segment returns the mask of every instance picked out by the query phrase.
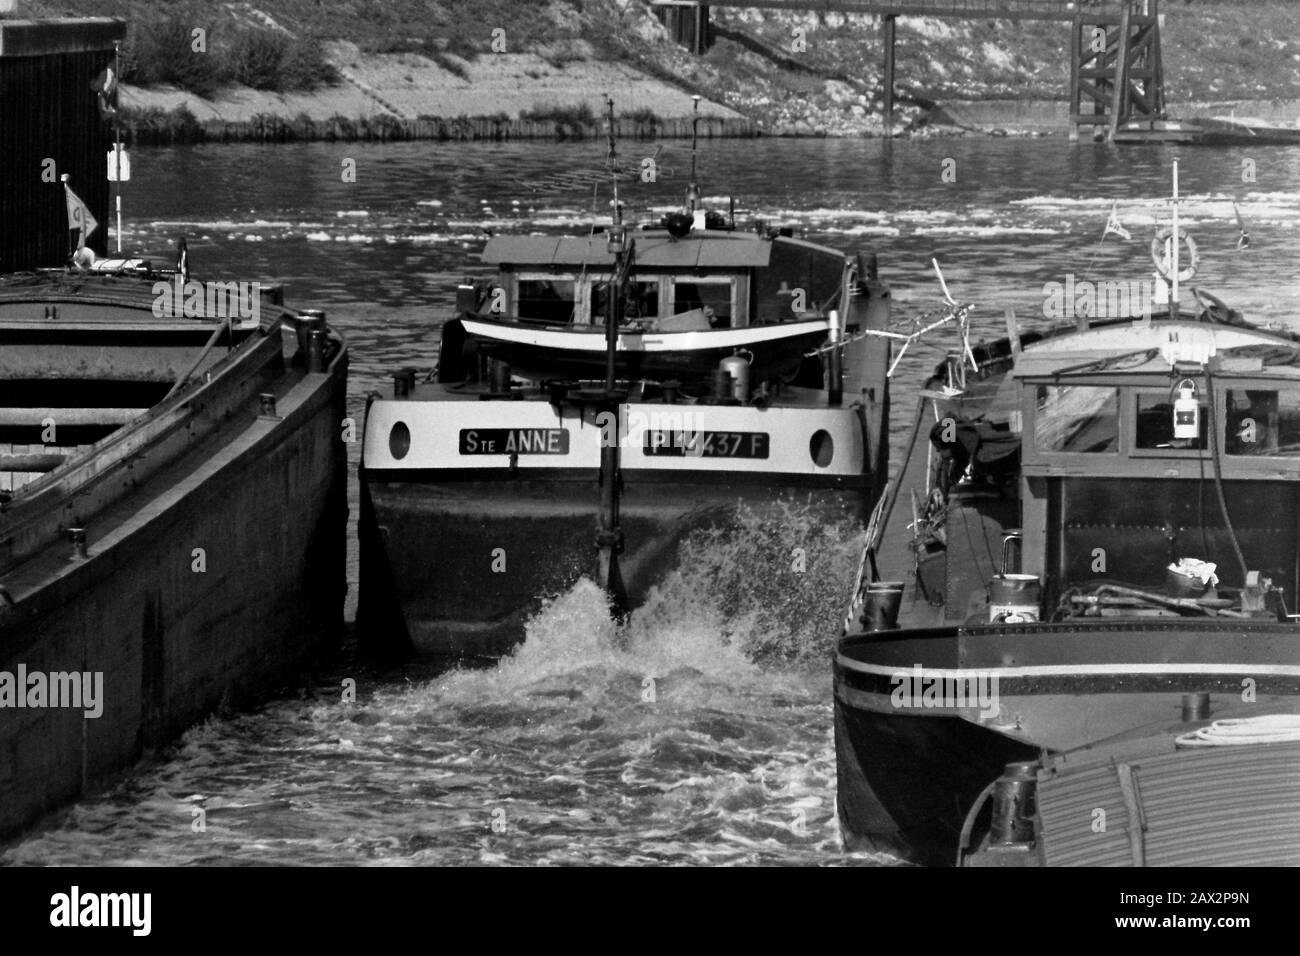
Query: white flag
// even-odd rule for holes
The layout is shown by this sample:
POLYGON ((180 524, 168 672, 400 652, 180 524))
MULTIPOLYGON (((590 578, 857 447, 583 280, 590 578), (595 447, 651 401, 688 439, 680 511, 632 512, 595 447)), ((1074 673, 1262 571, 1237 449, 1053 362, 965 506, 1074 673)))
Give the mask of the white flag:
POLYGON ((1235 247, 1239 250, 1250 248, 1251 243, 1248 231, 1235 201, 1233 207, 1239 229, 1239 236, 1235 247))
POLYGON ((98 224, 83 201, 64 182, 65 188, 69 230, 76 229, 80 231, 78 247, 84 246, 85 239, 93 233, 98 224))
POLYGON ((1117 202, 1113 203, 1110 215, 1106 223, 1102 238, 1113 232, 1125 240, 1131 240, 1131 234, 1119 221, 1117 210, 1117 202))

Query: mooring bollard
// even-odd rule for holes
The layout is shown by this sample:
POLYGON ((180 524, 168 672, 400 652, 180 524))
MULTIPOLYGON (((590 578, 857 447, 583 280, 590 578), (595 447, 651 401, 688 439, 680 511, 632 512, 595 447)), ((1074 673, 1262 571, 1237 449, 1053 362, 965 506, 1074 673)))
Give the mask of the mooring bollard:
POLYGON ((1003 774, 995 783, 990 831, 990 841, 994 844, 1010 844, 1029 843, 1034 840, 1034 822, 1036 814, 1036 787, 1037 783, 1036 766, 1033 762, 1015 762, 1007 764, 1003 774))
POLYGON ((295 329, 299 351, 305 356, 309 356, 311 334, 316 331, 324 331, 326 327, 325 314, 322 310, 312 309, 304 309, 299 311, 295 329))
POLYGON ((314 329, 310 332, 308 352, 308 371, 314 373, 324 372, 325 367, 325 361, 324 357, 326 333, 320 329, 314 329))

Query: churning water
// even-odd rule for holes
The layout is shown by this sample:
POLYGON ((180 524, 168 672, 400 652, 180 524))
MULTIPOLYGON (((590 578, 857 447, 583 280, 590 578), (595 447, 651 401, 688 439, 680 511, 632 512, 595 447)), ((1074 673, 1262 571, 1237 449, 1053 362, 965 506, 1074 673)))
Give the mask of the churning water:
MULTIPOLYGON (((555 598, 530 625, 527 643, 494 668, 431 674, 416 665, 384 672, 344 665, 249 713, 215 716, 111 790, 82 802, 0 854, 4 864, 824 863, 890 864, 889 856, 843 853, 836 826, 829 657, 859 558, 856 535, 792 509, 780 522, 744 518, 729 534, 697 537, 684 544, 681 567, 623 627, 611 623, 600 592, 588 581, 555 598), (345 680, 356 681, 355 701, 344 701, 345 680)), ((367 391, 390 387, 388 372, 405 365, 431 367, 458 279, 485 272, 476 255, 487 233, 568 232, 609 216, 604 188, 540 194, 530 186, 558 169, 599 168, 603 144, 234 145, 140 151, 125 199, 127 244, 164 256, 176 236, 186 234, 196 277, 280 278, 289 304, 324 308, 352 346, 349 411, 360 422, 367 391), (341 181, 345 158, 356 159, 356 183, 341 181)), ((705 194, 721 209, 735 196, 738 218, 794 225, 808 237, 850 251, 877 251, 900 319, 940 302, 929 259, 937 256, 956 298, 977 302, 976 332, 1002 335, 1004 306, 1014 307, 1024 327, 1043 325, 1044 287, 1072 275, 1085 281, 1144 279, 1150 274, 1148 244, 1168 190, 1170 149, 1117 150, 1056 140, 756 141, 704 143, 700 163, 705 194), (1112 206, 1134 239, 1100 238, 1112 206)), ((1254 319, 1289 324, 1300 296, 1295 243, 1300 214, 1300 149, 1202 150, 1182 149, 1183 219, 1202 249, 1200 282, 1254 319), (1235 203, 1250 230, 1251 248, 1238 251, 1235 203), (1246 159, 1254 162, 1255 182, 1242 182, 1246 159)), ((659 183, 634 183, 621 192, 631 219, 678 204, 690 165, 683 144, 673 142, 662 154, 659 183)), ((918 378, 937 352, 918 347, 899 368, 895 394, 895 438, 906 430, 918 378)), ((627 142, 620 149, 629 161, 654 147, 627 142)))

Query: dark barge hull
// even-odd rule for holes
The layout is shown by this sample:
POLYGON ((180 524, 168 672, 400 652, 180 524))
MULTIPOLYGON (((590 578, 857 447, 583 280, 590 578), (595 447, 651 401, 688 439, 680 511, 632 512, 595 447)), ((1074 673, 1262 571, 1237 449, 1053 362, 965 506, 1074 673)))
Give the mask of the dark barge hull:
MULTIPOLYGON (((363 470, 361 475, 360 562, 365 571, 358 606, 358 636, 373 657, 400 657, 412 652, 451 659, 501 657, 524 638, 524 624, 540 609, 544 597, 564 593, 584 575, 594 580, 597 480, 590 468, 542 476, 481 474, 464 477, 399 476, 363 470)), ((692 530, 726 525, 742 506, 760 516, 788 505, 808 507, 818 516, 863 519, 869 503, 869 478, 786 485, 768 475, 672 473, 672 481, 625 471, 620 515, 626 543, 619 565, 631 606, 637 606, 677 563, 678 546, 692 530)))
MULTIPOLYGON (((344 416, 347 357, 342 340, 330 332, 330 357, 323 371, 312 372, 281 334, 278 320, 294 321, 295 313, 277 308, 276 325, 254 331, 227 356, 225 346, 198 380, 63 467, 74 473, 98 468, 102 473, 66 494, 63 468, 16 497, 0 521, 1 580, 14 601, 0 613, 0 672, 102 672, 102 715, 90 719, 82 708, 25 706, 0 709, 0 834, 12 834, 48 812, 83 795, 224 704, 254 701, 311 657, 338 645, 345 589, 346 459, 339 426, 344 416), (77 560, 61 531, 74 523, 86 529, 87 555, 77 560), (52 539, 16 559, 38 532, 52 539), (262 394, 274 395, 274 413, 263 414, 262 394)), ((65 297, 57 308, 70 322, 102 309, 130 311, 110 284, 99 296, 65 297)), ((177 369, 153 368, 165 382, 177 369)), ((98 333, 112 350, 112 328, 98 333)), ((212 328, 195 328, 200 346, 212 328)))
POLYGON ((837 760, 837 807, 845 850, 887 851, 915 863, 930 866, 953 865, 966 812, 989 782, 997 778, 1007 763, 1038 757, 1038 750, 955 717, 900 717, 854 708, 836 696, 834 703, 834 729, 837 760))
POLYGON ((1106 626, 1014 625, 924 629, 855 635, 839 641, 834 664, 835 741, 838 771, 837 809, 845 848, 884 850, 923 865, 954 865, 966 816, 983 789, 1000 776, 1006 764, 1087 747, 1141 728, 1178 721, 1186 694, 1209 693, 1211 717, 1253 715, 1300 701, 1300 663, 1294 651, 1295 628, 1273 623, 1180 621, 1106 626), (972 708, 900 706, 890 695, 917 666, 930 674, 998 675, 999 716, 983 720, 972 708), (1250 704, 1242 704, 1244 687, 1250 687, 1250 704))
POLYGON ((1111 138, 1118 145, 1196 145, 1213 147, 1295 145, 1300 144, 1300 128, 1282 127, 1212 119, 1196 119, 1180 121, 1157 120, 1149 121, 1136 121, 1122 125, 1111 138))

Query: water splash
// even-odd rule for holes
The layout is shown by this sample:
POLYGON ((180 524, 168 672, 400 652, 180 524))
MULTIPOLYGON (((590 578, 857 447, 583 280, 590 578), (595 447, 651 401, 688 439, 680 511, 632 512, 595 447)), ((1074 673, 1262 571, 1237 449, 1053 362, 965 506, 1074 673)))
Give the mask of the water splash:
POLYGON ((529 622, 526 642, 494 668, 456 671, 426 680, 358 675, 356 701, 340 701, 338 679, 249 715, 211 720, 189 732, 171 752, 109 793, 77 804, 61 823, 0 853, 0 864, 94 864, 322 863, 481 865, 504 863, 687 864, 825 863, 890 864, 889 856, 842 853, 834 809, 835 765, 824 653, 837 628, 858 545, 850 525, 796 504, 762 513, 741 510, 733 524, 686 539, 679 568, 621 625, 611 620, 605 594, 588 579, 551 601, 529 622), (805 548, 805 571, 792 570, 795 547, 805 548), (206 829, 192 828, 201 810, 206 829))
POLYGON ((831 515, 810 503, 785 500, 761 511, 742 505, 730 524, 702 530, 690 535, 680 548, 678 569, 652 597, 652 611, 658 612, 658 605, 684 604, 689 613, 709 613, 716 619, 724 642, 737 646, 749 659, 760 665, 809 665, 823 667, 839 629, 860 558, 862 543, 862 526, 849 516, 831 515))

